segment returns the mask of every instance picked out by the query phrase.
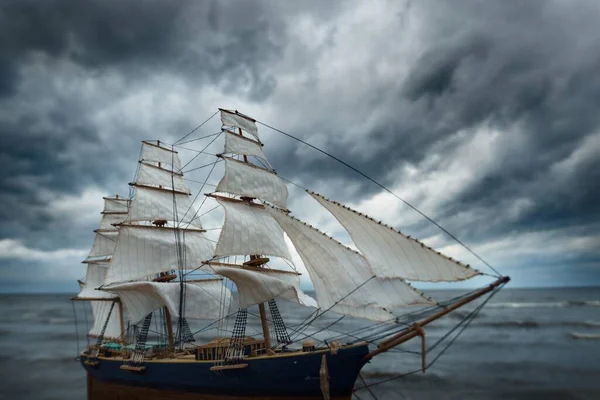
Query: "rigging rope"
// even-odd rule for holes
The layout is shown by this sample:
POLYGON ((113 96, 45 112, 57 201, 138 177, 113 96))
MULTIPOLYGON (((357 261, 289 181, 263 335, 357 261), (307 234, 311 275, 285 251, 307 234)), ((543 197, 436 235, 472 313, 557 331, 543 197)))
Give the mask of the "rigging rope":
POLYGON ((396 194, 378 181, 337 157, 303 140, 297 137, 257 120, 256 122, 279 133, 280 133, 316 150, 340 163, 354 171, 378 186, 401 201, 422 216, 432 223, 441 230, 458 243, 464 248, 492 270, 499 278, 501 275, 495 268, 476 253, 454 235, 447 230, 434 220, 425 214, 416 207, 396 194))
POLYGON ((73 309, 73 313, 75 322, 76 334, 76 342, 77 352, 77 356, 75 359, 77 362, 79 359, 79 357, 81 353, 80 351, 79 342, 79 336, 78 323, 76 311, 75 306, 75 301, 71 301, 73 309))
POLYGON ((221 110, 218 110, 207 119, 198 126, 188 133, 174 143, 174 145, 180 142, 189 136, 193 133, 200 128, 215 116, 221 110))
MULTIPOLYGON (((425 370, 429 369, 453 344, 475 318, 488 301, 501 289, 502 285, 491 291, 487 298, 466 316, 453 328, 439 339, 431 346, 427 349, 426 353, 432 350, 440 344, 450 335, 460 327, 463 326, 458 332, 435 357, 425 366, 425 370)), ((420 368, 415 370, 389 378, 354 389, 354 392, 372 387, 390 381, 402 378, 415 373, 422 371, 420 368)))

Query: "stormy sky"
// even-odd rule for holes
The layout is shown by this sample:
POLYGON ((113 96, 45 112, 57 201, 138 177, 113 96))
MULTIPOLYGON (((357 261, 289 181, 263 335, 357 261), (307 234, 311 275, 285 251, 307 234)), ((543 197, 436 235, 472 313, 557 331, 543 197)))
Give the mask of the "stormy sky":
MULTIPOLYGON (((600 1, 585 1, 379 1, 50 1, 0 1, 0 196, 0 291, 76 291, 76 280, 85 274, 84 259, 91 245, 105 194, 128 194, 142 139, 158 139, 171 144, 222 107, 236 109, 315 145, 355 166, 422 210, 461 239, 504 274, 513 276, 513 286, 600 285, 600 40, 600 1)), ((359 175, 315 151, 265 127, 259 127, 266 154, 280 175, 418 236, 439 249, 489 273, 475 258, 396 199, 359 175)), ((343 241, 350 241, 331 216, 294 186, 290 186, 290 210, 343 241)), ((199 139, 179 149, 184 163, 209 142, 199 139)), ((216 117, 188 138, 193 139, 219 131, 221 125, 216 117)), ((189 173, 187 178, 203 182, 205 169, 189 173)), ((216 227, 218 220, 209 216, 204 227, 216 227)), ((222 143, 217 140, 209 150, 217 153, 222 143)), ((202 166, 201 156, 187 167, 202 166)), ((218 167, 208 182, 218 182, 218 167)))

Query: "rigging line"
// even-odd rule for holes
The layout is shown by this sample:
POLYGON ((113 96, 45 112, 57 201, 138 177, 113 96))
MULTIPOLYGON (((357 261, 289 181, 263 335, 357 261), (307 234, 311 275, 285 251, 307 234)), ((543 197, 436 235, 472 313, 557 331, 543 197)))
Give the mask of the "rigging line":
MULTIPOLYGON (((183 172, 187 174, 187 173, 201 169, 211 165, 215 163, 211 162, 203 165, 202 166, 190 169, 191 170, 183 171, 183 172)), ((222 161, 222 159, 219 159, 215 162, 218 163, 222 161)), ((183 179, 188 179, 186 178, 185 178, 183 179)))
POLYGON ((75 301, 72 301, 73 312, 75 324, 76 332, 76 338, 77 338, 76 342, 77 352, 77 356, 75 360, 78 360, 79 357, 81 352, 80 353, 79 340, 79 332, 77 318, 76 310, 75 305, 75 301))
POLYGON ((500 287, 495 288, 486 299, 455 327, 449 332, 443 336, 435 343, 427 349, 427 352, 434 349, 437 346, 447 337, 455 330, 464 323, 464 324, 457 334, 450 341, 430 363, 426 367, 426 369, 436 361, 456 340, 468 326, 477 316, 481 310, 494 295, 498 293, 500 287))
MULTIPOLYGON (((429 369, 441 356, 456 340, 464 331, 487 302, 500 290, 501 286, 493 290, 488 297, 474 310, 456 325, 449 333, 453 332, 455 330, 461 325, 466 322, 466 323, 458 333, 434 359, 426 365, 425 370, 429 369)), ((421 368, 398 376, 393 377, 358 388, 353 390, 356 391, 361 390, 370 387, 407 376, 415 373, 421 371, 421 368)), ((433 348, 449 335, 447 334, 430 347, 430 349, 433 348)), ((427 352, 430 350, 428 348, 427 352)))
POLYGON ((364 177, 401 201, 437 227, 445 233, 492 270, 499 277, 502 275, 490 264, 464 243, 434 220, 425 214, 416 207, 396 194, 385 186, 356 168, 337 157, 303 140, 290 134, 259 121, 255 121, 264 126, 291 138, 312 148, 331 158, 349 168, 364 177))
POLYGON ((191 131, 187 134, 175 142, 174 145, 180 142, 186 138, 200 128, 206 123, 210 120, 218 113, 219 113, 219 110, 218 110, 207 119, 198 126, 191 131))
POLYGON ((237 311, 235 311, 223 317, 222 318, 211 323, 193 333, 193 335, 195 335, 199 333, 209 329, 212 326, 232 316, 237 314, 237 311))
MULTIPOLYGON (((333 322, 328 325, 324 327, 320 327, 320 329, 310 334, 303 333, 299 333, 298 336, 303 335, 304 337, 302 338, 312 337, 321 332, 326 330, 330 330, 331 327, 335 325, 339 322, 346 317, 346 315, 342 315, 342 316, 333 322)), ((318 341, 320 342, 327 343, 323 340, 318 341)), ((293 341, 300 340, 299 336, 298 339, 296 339, 293 341)), ((337 333, 336 331, 332 330, 332 331, 337 333)), ((273 348, 276 347, 275 345, 273 348)))
POLYGON ((200 218, 209 213, 213 211, 219 207, 221 207, 221 205, 220 204, 216 204, 218 205, 214 207, 208 211, 197 217, 200 218))
POLYGON ((315 320, 319 318, 349 296, 376 277, 374 274, 373 276, 368 279, 364 282, 351 291, 346 295, 332 305, 324 311, 323 312, 318 314, 306 324, 306 326, 300 330, 300 332, 312 324, 315 320))
POLYGON ((218 134, 220 135, 216 135, 204 148, 184 165, 181 169, 182 172, 185 167, 186 167, 201 154, 220 136, 222 132, 218 134))
MULTIPOLYGON (((183 180, 191 182, 198 183, 202 184, 204 182, 199 181, 186 178, 182 178, 183 180)), ((205 185, 208 186, 216 187, 218 185, 206 183, 205 185)), ((209 163, 208 165, 210 165, 209 163)))
MULTIPOLYGON (((200 194, 201 194, 204 188, 204 186, 210 177, 217 163, 216 161, 215 161, 204 182, 188 208, 182 218, 182 220, 185 218, 200 194)), ((196 216, 201 208, 205 202, 207 198, 205 196, 199 208, 197 209, 185 228, 187 229, 191 223, 195 220, 196 216)), ((180 226, 180 223, 178 223, 178 226, 180 226)))
MULTIPOLYGON (((302 332, 298 330, 293 329, 290 327, 287 328, 292 331, 296 334, 303 334, 307 336, 305 337, 310 337, 314 339, 319 342, 324 342, 320 340, 316 338, 315 338, 311 335, 307 335, 302 332)), ((255 314, 249 311, 248 310, 248 315, 256 317, 259 319, 263 319, 260 315, 255 314)), ((275 322, 271 319, 266 317, 264 318, 267 322, 273 323, 275 322)), ((292 343, 296 341, 294 340, 292 340, 292 343)))
POLYGON ((220 133, 220 131, 209 135, 204 136, 199 138, 186 141, 179 144, 173 144, 174 147, 178 147, 193 151, 197 151, 196 150, 190 149, 188 149, 182 146, 184 144, 190 143, 192 142, 201 140, 218 134, 220 133))
MULTIPOLYGON (((204 190, 204 186, 210 177, 210 176, 215 169, 216 164, 218 163, 214 163, 203 184, 191 205, 190 206, 191 208, 194 203, 198 197, 199 194, 204 190)), ((202 202, 190 220, 187 225, 186 228, 190 226, 190 225, 196 218, 196 217, 204 205, 204 204, 208 198, 206 195, 202 201, 202 202)), ((185 212, 187 214, 189 210, 185 212)), ((206 238, 209 240, 211 239, 206 238)))
MULTIPOLYGON (((85 303, 87 302, 84 302, 83 307, 84 310, 85 324, 86 331, 89 332, 88 314, 86 309, 85 308, 85 303)), ((87 345, 89 348, 90 344, 90 339, 89 335, 86 335, 87 341, 87 345)), ((91 302, 90 304, 90 309, 91 307, 91 302)))
MULTIPOLYGON (((366 386, 366 382, 361 372, 359 372, 359 377, 362 383, 367 389, 367 390, 369 393, 373 398, 373 399, 378 400, 374 393, 373 392, 370 388, 366 386)), ((397 391, 396 394, 399 394, 397 391)))

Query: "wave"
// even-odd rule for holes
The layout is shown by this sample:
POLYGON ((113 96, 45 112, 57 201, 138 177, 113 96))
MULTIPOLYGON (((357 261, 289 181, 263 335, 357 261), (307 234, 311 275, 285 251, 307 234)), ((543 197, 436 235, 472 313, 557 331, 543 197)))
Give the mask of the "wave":
POLYGON ((600 340, 600 334, 594 333, 580 333, 572 332, 568 334, 574 339, 579 340, 600 340))
POLYGON ((475 323, 474 325, 478 326, 495 327, 504 327, 511 328, 509 327, 522 328, 531 328, 548 327, 552 326, 557 327, 563 326, 564 327, 586 327, 591 328, 596 327, 600 327, 600 321, 586 320, 588 321, 564 321, 542 322, 527 319, 525 320, 494 321, 475 323))
POLYGON ((478 324, 476 324, 482 326, 497 327, 507 327, 530 328, 538 328, 540 324, 538 322, 530 320, 523 320, 521 321, 503 321, 489 322, 478 324))
POLYGON ((586 301, 572 300, 574 301, 550 302, 530 302, 524 303, 516 302, 496 303, 490 304, 485 307, 489 308, 567 308, 590 307, 600 307, 600 300, 590 300, 586 301))

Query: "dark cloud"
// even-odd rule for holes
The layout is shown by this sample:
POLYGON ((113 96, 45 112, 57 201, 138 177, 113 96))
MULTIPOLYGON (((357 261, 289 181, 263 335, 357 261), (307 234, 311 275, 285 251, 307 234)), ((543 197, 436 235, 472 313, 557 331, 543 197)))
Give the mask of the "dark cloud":
MULTIPOLYGON (((124 191, 133 172, 140 139, 180 137, 204 118, 217 101, 254 107, 253 115, 275 125, 336 155, 389 187, 398 188, 418 205, 438 196, 429 212, 470 244, 502 238, 506 235, 569 228, 589 237, 600 234, 590 221, 600 218, 598 158, 591 150, 598 148, 600 92, 600 45, 596 18, 600 10, 597 2, 583 1, 576 7, 562 3, 463 1, 453 2, 373 3, 368 10, 359 3, 332 2, 214 1, 24 1, 5 2, 0 8, 0 198, 0 239, 15 238, 32 248, 49 251, 54 248, 84 248, 91 240, 92 219, 71 220, 56 211, 56 201, 94 187, 124 191), (445 170, 453 171, 456 156, 475 179, 459 182, 448 176, 448 195, 414 186, 414 192, 403 192, 414 183, 403 171, 413 168, 416 180, 426 180, 445 170), (491 149, 479 149, 479 141, 493 141, 491 149), (169 100, 178 93, 188 98, 169 100), (359 17, 365 11, 371 20, 359 17)), ((260 127, 270 141, 265 148, 272 164, 281 175, 340 200, 360 203, 381 189, 323 155, 260 127)), ((589 265, 600 258, 596 253, 581 252, 581 261, 589 265)), ((408 228, 429 235, 434 231, 417 224, 408 228)))

